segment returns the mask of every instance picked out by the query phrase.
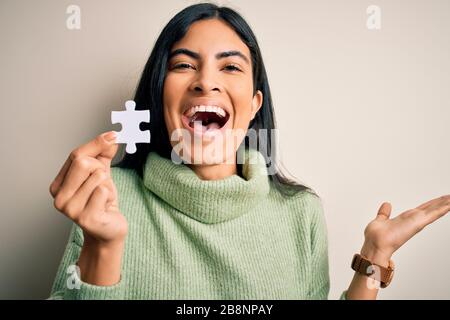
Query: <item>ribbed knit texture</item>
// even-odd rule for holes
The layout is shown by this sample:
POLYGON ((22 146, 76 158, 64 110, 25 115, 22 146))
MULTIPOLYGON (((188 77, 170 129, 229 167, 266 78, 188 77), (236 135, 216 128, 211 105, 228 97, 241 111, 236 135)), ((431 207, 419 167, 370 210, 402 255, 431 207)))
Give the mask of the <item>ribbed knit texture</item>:
MULTIPOLYGON (((305 191, 286 199, 271 185, 262 155, 253 149, 245 153, 245 162, 243 166, 243 178, 237 175, 220 180, 209 181, 201 180, 187 165, 179 165, 153 152, 148 155, 143 180, 132 169, 112 168, 112 176, 118 190, 120 209, 127 219, 129 226, 124 252, 120 282, 112 286, 95 286, 83 282, 73 274, 67 273, 68 266, 76 264, 83 242, 83 234, 80 228, 74 224, 50 295, 50 299, 327 299, 330 285, 329 277, 327 243, 327 232, 322 205, 318 197, 305 191), (74 278, 81 284, 78 289, 68 285, 74 278)), ((340 298, 345 300, 345 290, 340 298)))

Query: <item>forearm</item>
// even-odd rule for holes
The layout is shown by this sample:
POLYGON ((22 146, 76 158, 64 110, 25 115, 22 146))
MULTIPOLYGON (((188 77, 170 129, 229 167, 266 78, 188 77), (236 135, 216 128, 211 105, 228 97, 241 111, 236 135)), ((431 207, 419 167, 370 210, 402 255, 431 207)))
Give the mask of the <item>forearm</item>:
MULTIPOLYGON (((379 281, 373 279, 359 273, 355 272, 353 278, 347 291, 346 298, 349 300, 375 300, 377 296, 380 285, 379 281)), ((363 246, 360 253, 374 263, 384 267, 388 267, 390 257, 384 255, 376 252, 363 246)))
POLYGON ((77 264, 80 269, 80 278, 83 282, 100 286, 110 286, 119 282, 121 274, 121 265, 124 246, 124 242, 119 242, 117 243, 105 245, 95 244, 84 245, 81 251, 79 259, 77 264))

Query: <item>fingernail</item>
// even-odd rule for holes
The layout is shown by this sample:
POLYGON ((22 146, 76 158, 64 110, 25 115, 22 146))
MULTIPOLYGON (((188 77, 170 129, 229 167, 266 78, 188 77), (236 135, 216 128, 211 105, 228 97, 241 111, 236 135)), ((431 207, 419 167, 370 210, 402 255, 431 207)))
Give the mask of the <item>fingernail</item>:
POLYGON ((108 142, 110 142, 114 141, 116 137, 116 133, 114 132, 110 132, 104 135, 104 139, 108 142))

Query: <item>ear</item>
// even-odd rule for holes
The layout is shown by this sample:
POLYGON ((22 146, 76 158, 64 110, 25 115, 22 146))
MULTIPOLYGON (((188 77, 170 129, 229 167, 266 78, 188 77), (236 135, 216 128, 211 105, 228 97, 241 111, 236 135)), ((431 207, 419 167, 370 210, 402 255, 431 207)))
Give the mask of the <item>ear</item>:
POLYGON ((263 95, 261 91, 259 90, 257 90, 257 91, 252 99, 252 111, 251 120, 253 120, 257 112, 258 112, 262 105, 263 99, 263 95))

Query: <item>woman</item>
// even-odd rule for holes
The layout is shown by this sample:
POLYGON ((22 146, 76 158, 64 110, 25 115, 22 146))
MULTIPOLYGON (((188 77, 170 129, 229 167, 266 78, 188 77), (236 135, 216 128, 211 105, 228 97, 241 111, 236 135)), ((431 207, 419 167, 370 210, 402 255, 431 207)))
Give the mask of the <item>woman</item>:
MULTIPOLYGON (((269 85, 258 44, 251 29, 239 14, 228 8, 209 4, 197 4, 189 7, 177 14, 162 31, 147 62, 135 95, 137 109, 151 109, 151 122, 147 128, 151 133, 151 144, 140 144, 136 153, 125 156, 119 164, 111 167, 111 162, 117 150, 114 131, 106 133, 73 150, 50 187, 55 207, 75 223, 52 289, 51 298, 82 299, 328 299, 329 284, 326 223, 319 197, 308 187, 290 181, 277 170, 274 141, 271 134, 275 129, 269 85)), ((390 220, 391 207, 389 203, 383 203, 376 217, 365 229, 365 240, 360 253, 378 271, 388 267, 392 254, 422 228, 446 214, 450 207, 450 195, 429 201, 390 220)), ((342 292, 341 299, 375 299, 380 285, 387 284, 377 271, 370 277, 358 270, 347 290, 342 292)))

